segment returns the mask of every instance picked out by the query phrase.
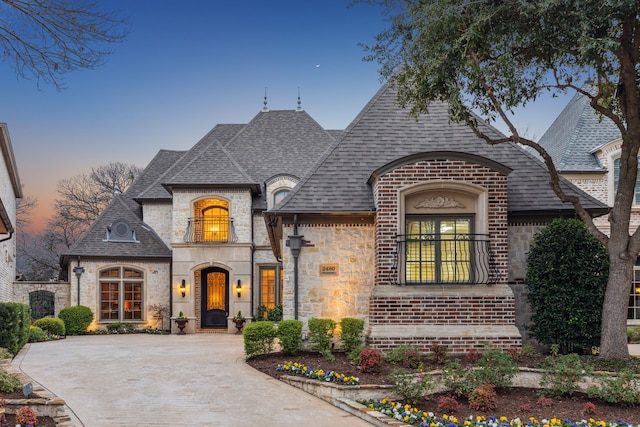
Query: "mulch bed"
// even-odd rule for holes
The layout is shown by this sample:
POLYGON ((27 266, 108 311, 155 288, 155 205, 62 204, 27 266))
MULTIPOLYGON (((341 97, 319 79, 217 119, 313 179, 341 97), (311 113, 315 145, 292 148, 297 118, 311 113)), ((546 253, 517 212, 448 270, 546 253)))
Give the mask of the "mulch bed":
MULTIPOLYGON (((570 419, 576 421, 592 418, 611 422, 619 420, 635 424, 640 424, 640 407, 624 407, 589 398, 584 394, 579 393, 570 398, 553 399, 544 403, 552 406, 543 406, 539 400, 538 390, 523 388, 511 388, 499 393, 496 411, 490 413, 480 412, 469 407, 468 402, 462 398, 458 399, 461 406, 459 410, 448 414, 456 416, 460 421, 470 415, 483 415, 488 418, 492 416, 498 417, 505 416, 510 420, 520 418, 525 425, 531 416, 538 420, 556 418, 563 419, 570 419), (595 413, 585 413, 585 405, 589 402, 595 405, 595 413)), ((248 365, 275 378, 279 378, 287 373, 276 371, 276 366, 285 361, 295 361, 314 369, 332 370, 347 375, 354 375, 360 378, 360 384, 392 384, 388 379, 388 375, 393 371, 394 366, 387 364, 383 364, 379 373, 363 373, 355 366, 351 364, 343 353, 335 353, 336 360, 332 363, 317 353, 303 352, 295 356, 285 355, 274 353, 247 360, 248 365)), ((415 406, 424 411, 430 411, 438 416, 443 414, 437 408, 439 395, 434 395, 415 406)), ((425 371, 442 367, 432 364, 425 364, 425 371)), ((531 361, 525 361, 523 365, 530 365, 531 361)))

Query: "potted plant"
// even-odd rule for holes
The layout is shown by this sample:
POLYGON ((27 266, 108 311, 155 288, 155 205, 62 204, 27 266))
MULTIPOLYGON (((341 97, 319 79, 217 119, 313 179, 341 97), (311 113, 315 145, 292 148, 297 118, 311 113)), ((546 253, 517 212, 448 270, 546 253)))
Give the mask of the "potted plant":
POLYGON ((176 335, 185 335, 184 329, 186 325, 188 322, 188 318, 184 315, 182 311, 180 311, 178 316, 175 320, 179 331, 176 335))
POLYGON ((237 333, 241 333, 243 327, 246 321, 246 320, 242 315, 241 311, 237 311, 239 312, 233 317, 232 318, 233 323, 234 321, 235 326, 237 329, 237 333))

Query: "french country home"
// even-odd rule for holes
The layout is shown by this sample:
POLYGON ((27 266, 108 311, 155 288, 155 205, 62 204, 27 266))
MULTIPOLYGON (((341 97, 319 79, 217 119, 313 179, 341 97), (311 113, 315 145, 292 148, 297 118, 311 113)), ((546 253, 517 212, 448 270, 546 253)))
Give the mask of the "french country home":
MULTIPOLYGON (((445 103, 431 105, 429 114, 414 118, 396 104, 397 93, 392 83, 385 84, 345 130, 326 130, 299 106, 293 110, 269 110, 266 106, 247 124, 218 124, 188 151, 160 150, 127 192, 115 195, 112 203, 61 260, 70 280, 70 305, 86 305, 96 313, 93 328, 101 328, 112 322, 129 322, 160 327, 153 310, 160 305, 170 306, 171 318, 181 312, 189 319, 186 332, 237 331, 231 319, 240 312, 250 320, 267 309, 282 305, 284 318, 306 321, 313 317, 339 319, 350 317, 365 319, 367 343, 382 350, 406 343, 426 350, 436 342, 457 353, 491 343, 500 348, 518 347, 527 336, 528 311, 524 283, 527 251, 536 231, 555 217, 575 215, 570 205, 560 203, 549 187, 546 169, 535 157, 513 144, 488 145, 465 126, 451 123, 445 103)), ((563 184, 580 197, 593 216, 606 215, 607 205, 563 180, 563 184)), ((484 130, 498 138, 499 132, 484 123, 484 130)))

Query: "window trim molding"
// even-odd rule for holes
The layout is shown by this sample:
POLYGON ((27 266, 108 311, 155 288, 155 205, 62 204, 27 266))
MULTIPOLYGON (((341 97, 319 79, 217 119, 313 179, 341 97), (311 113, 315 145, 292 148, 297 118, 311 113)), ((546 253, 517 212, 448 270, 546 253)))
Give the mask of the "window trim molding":
MULTIPOLYGON (((488 189, 479 185, 464 181, 444 180, 431 180, 427 182, 420 182, 400 188, 397 193, 397 204, 398 208, 397 221, 397 235, 404 235, 406 228, 406 215, 469 215, 473 217, 472 230, 477 235, 489 235, 488 189), (444 191, 448 193, 460 194, 473 199, 474 206, 462 212, 449 208, 438 209, 432 208, 419 213, 407 213, 407 198, 420 193, 427 195, 431 193, 440 193, 444 191)), ((406 273, 405 255, 398 253, 397 258, 396 283, 405 284, 403 279, 406 273)), ((442 286, 458 286, 458 284, 446 285, 442 286)), ((413 284, 409 286, 421 286, 413 284)))

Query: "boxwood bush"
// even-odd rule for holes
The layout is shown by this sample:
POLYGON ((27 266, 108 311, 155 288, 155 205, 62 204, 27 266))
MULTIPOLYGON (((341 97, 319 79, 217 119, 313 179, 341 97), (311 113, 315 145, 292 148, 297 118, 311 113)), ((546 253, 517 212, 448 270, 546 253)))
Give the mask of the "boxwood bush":
POLYGON ((275 323, 270 321, 261 321, 259 322, 253 322, 247 325, 243 329, 243 335, 245 354, 247 358, 252 358, 263 354, 267 354, 272 352, 276 335, 276 330, 275 323))
POLYGON ((311 347, 313 351, 317 351, 327 359, 331 361, 335 359, 335 358, 332 352, 332 341, 334 334, 336 323, 333 319, 323 318, 312 318, 308 320, 309 336, 311 343, 311 347))
POLYGON ((43 318, 36 320, 33 324, 33 326, 39 327, 39 328, 53 336, 63 337, 66 333, 64 321, 59 318, 43 318))
POLYGON ((92 310, 88 307, 79 305, 81 306, 72 306, 63 308, 60 312, 58 317, 64 321, 67 336, 68 335, 81 335, 85 334, 94 317, 92 310))
POLYGON ((283 320, 278 323, 277 330, 277 336, 282 347, 282 352, 286 354, 296 355, 302 348, 302 330, 303 322, 299 320, 283 320))
POLYGON ((37 342, 42 342, 47 341, 51 339, 49 334, 47 332, 40 328, 32 325, 30 328, 30 333, 29 337, 28 342, 32 343, 37 342))

